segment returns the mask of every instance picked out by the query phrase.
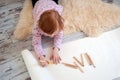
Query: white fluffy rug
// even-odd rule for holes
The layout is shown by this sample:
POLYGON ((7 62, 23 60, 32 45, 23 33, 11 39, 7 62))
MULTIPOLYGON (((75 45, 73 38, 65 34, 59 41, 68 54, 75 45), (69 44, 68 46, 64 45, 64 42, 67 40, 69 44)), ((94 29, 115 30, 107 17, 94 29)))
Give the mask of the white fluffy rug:
MULTIPOLYGON (((59 2, 62 6, 63 4, 64 10, 62 16, 64 19, 64 25, 65 25, 64 29, 64 33, 65 35, 78 31, 83 31, 86 35, 91 36, 97 36, 103 32, 109 29, 114 28, 118 25, 120 25, 120 7, 116 6, 117 5, 105 3, 100 0, 60 0, 59 2)), ((31 34, 32 27, 33 21, 32 15, 31 10, 32 12, 32 7, 31 0, 25 0, 24 7, 23 5, 23 10, 21 12, 19 20, 15 30, 14 34, 17 39, 23 39, 27 37, 27 36, 31 34)))
POLYGON ((66 0, 61 0, 61 2, 60 2, 64 7, 63 18, 64 16, 65 22, 65 34, 67 34, 78 31, 82 31, 89 36, 96 36, 103 32, 104 31, 109 29, 115 27, 120 24, 120 8, 113 4, 111 4, 105 3, 100 0, 68 0, 70 1, 66 0))

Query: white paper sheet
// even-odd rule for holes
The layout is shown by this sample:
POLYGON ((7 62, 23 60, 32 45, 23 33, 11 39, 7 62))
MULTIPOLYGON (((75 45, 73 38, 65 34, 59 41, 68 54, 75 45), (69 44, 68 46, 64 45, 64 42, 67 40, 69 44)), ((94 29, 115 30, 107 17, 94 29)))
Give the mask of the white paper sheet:
MULTIPOLYGON (((24 50, 22 51, 22 55, 24 59, 26 65, 32 80, 111 80, 115 78, 120 76, 120 28, 107 32, 100 36, 96 38, 86 38, 73 41, 63 44, 61 49, 60 53, 62 60, 62 62, 73 63, 74 59, 71 57, 75 56, 78 58, 79 58, 81 53, 83 54, 87 52, 91 57, 92 58, 94 63, 96 66, 96 68, 93 68, 93 66, 89 66, 85 59, 84 58, 85 63, 85 67, 82 67, 82 68, 84 71, 84 73, 81 73, 79 70, 70 68, 65 66, 61 64, 57 65, 51 65, 47 67, 44 68, 40 67, 35 58, 28 50, 24 50)), ((46 48, 45 51, 46 53, 50 53, 50 48, 46 48)))

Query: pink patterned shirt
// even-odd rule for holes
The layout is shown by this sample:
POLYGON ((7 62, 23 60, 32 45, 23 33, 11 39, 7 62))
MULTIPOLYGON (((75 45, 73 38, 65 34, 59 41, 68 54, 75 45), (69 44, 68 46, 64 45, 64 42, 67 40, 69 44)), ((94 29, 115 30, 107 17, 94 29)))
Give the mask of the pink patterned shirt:
MULTIPOLYGON (((58 11, 58 12, 61 16, 63 9, 63 7, 59 5, 57 5, 54 1, 50 0, 41 0, 37 1, 33 10, 34 24, 32 32, 33 36, 32 40, 32 44, 34 47, 34 49, 38 56, 39 54, 44 55, 45 55, 44 51, 41 44, 42 35, 45 35, 46 36, 44 32, 40 29, 38 27, 38 22, 37 22, 39 19, 42 13, 43 13, 48 10, 54 9, 54 10, 58 11)), ((63 35, 63 31, 60 31, 58 34, 53 37, 54 39, 54 47, 60 48, 62 41, 63 35)))

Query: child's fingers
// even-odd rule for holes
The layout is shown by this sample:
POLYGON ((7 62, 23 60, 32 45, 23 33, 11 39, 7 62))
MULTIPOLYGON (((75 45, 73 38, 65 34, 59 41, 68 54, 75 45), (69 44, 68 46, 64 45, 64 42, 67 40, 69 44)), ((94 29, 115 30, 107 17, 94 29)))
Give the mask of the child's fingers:
POLYGON ((59 62, 59 58, 56 59, 56 64, 60 63, 59 62))
POLYGON ((61 57, 59 57, 59 58, 61 62, 61 57))
POLYGON ((51 55, 50 58, 51 61, 53 59, 53 55, 51 55))
POLYGON ((55 58, 54 57, 53 62, 56 64, 60 63, 60 58, 58 57, 59 58, 55 58))
POLYGON ((43 67, 47 66, 49 64, 45 61, 40 61, 40 65, 43 67))
POLYGON ((41 63, 48 63, 49 65, 49 61, 47 60, 40 60, 41 63))
POLYGON ((57 61, 59 62, 57 63, 60 63, 61 59, 59 56, 57 61))
POLYGON ((49 63, 48 59, 47 61, 46 58, 43 56, 41 56, 37 59, 39 59, 39 62, 42 67, 44 67, 48 65, 49 63))
POLYGON ((60 63, 60 59, 59 60, 58 58, 57 63, 60 63))
POLYGON ((56 64, 56 61, 54 57, 53 59, 52 59, 54 64, 56 64))
POLYGON ((43 60, 38 60, 42 63, 45 63, 47 61, 43 60))
POLYGON ((57 58, 53 58, 53 63, 56 64, 57 64, 57 58))

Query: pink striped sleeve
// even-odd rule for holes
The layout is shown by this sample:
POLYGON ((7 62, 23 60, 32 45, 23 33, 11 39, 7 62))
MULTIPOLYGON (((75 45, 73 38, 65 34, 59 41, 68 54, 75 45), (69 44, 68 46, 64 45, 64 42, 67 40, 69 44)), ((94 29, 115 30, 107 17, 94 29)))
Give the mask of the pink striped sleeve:
POLYGON ((41 40, 41 36, 42 36, 40 32, 39 32, 37 28, 35 28, 34 27, 33 32, 32 44, 36 53, 38 57, 41 55, 45 55, 44 51, 42 47, 41 40))
POLYGON ((63 38, 63 31, 61 31, 56 35, 54 37, 54 47, 56 47, 60 49, 63 38))

